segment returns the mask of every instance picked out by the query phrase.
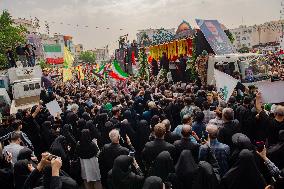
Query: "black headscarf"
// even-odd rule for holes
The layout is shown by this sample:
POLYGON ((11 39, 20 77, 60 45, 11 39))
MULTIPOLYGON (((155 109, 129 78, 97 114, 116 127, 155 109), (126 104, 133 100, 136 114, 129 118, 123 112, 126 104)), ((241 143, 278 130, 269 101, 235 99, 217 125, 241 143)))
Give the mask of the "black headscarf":
POLYGON ((50 148, 50 153, 57 156, 61 157, 62 161, 65 161, 67 159, 66 148, 66 138, 63 136, 61 135, 57 137, 53 142, 50 148))
POLYGON ((113 188, 114 189, 137 189, 142 188, 144 178, 141 176, 136 175, 132 172, 131 171, 131 165, 133 162, 133 158, 126 155, 121 155, 117 157, 114 162, 113 169, 110 171, 111 181, 113 188))
POLYGON ((278 143, 267 150, 267 154, 270 160, 275 163, 275 164, 279 169, 283 169, 284 167, 284 130, 280 130, 279 133, 279 141, 278 143))
POLYGON ((30 173, 29 169, 28 168, 29 161, 26 159, 24 160, 20 160, 15 163, 14 168, 15 187, 15 189, 21 189, 23 186, 30 173))
POLYGON ((108 120, 108 114, 106 113, 102 113, 96 116, 96 118, 97 126, 100 131, 102 132, 104 131, 102 131, 105 125, 108 120))
POLYGON ((232 166, 237 160, 240 152, 244 149, 253 150, 254 148, 252 144, 250 139, 245 135, 241 133, 237 133, 232 136, 232 141, 234 149, 232 152, 232 154, 230 160, 230 165, 232 166))
POLYGON ((95 137, 98 141, 99 143, 101 140, 101 134, 97 128, 92 120, 90 120, 86 122, 86 125, 85 129, 89 129, 91 134, 91 138, 94 139, 95 137))
POLYGON ((194 159, 190 150, 183 150, 175 167, 176 174, 179 179, 182 183, 184 187, 189 189, 193 186, 192 185, 193 178, 196 172, 198 167, 194 159))
POLYGON ((193 182, 192 189, 219 189, 219 182, 214 172, 212 165, 205 161, 200 161, 198 165, 197 175, 195 177, 193 182))
POLYGON ((82 118, 78 120, 77 125, 80 130, 84 129, 86 126, 86 120, 82 118))
POLYGON ((47 121, 43 122, 43 123, 40 128, 40 133, 43 140, 43 143, 45 146, 43 150, 48 150, 48 149, 51 145, 51 144, 54 139, 54 137, 52 133, 52 125, 50 121, 47 121))
POLYGON ((151 132, 150 127, 147 121, 145 120, 141 120, 138 124, 138 126, 136 134, 136 142, 137 146, 136 150, 139 152, 142 151, 145 145, 149 140, 149 136, 151 132))
POLYGON ((170 174, 175 172, 173 161, 171 157, 169 152, 167 151, 163 151, 157 156, 154 162, 151 170, 151 174, 152 176, 156 176, 160 177, 163 181, 164 182, 169 181, 169 178, 170 174))
POLYGON ((224 176, 221 181, 221 185, 222 185, 224 189, 253 189, 251 188, 257 189, 261 189, 265 188, 266 184, 264 179, 258 168, 257 168, 253 153, 246 149, 245 149, 241 151, 239 155, 239 159, 234 165, 224 176))
POLYGON ((114 126, 112 122, 108 121, 108 123, 107 121, 101 131, 102 141, 102 143, 103 145, 111 142, 109 138, 109 133, 113 128, 114 130, 114 126))
POLYGON ((81 132, 81 136, 77 151, 80 158, 85 159, 89 159, 97 155, 97 154, 99 150, 96 144, 92 141, 90 131, 87 129, 83 129, 81 132))
POLYGON ((86 121, 89 121, 91 118, 89 113, 85 112, 82 114, 82 118, 86 121))
POLYGON ((63 127, 62 131, 62 135, 64 136, 71 147, 75 147, 76 146, 76 142, 75 138, 71 132, 71 125, 67 124, 66 123, 63 127))
POLYGON ((146 179, 142 189, 163 189, 163 183, 162 179, 156 176, 151 176, 146 179))

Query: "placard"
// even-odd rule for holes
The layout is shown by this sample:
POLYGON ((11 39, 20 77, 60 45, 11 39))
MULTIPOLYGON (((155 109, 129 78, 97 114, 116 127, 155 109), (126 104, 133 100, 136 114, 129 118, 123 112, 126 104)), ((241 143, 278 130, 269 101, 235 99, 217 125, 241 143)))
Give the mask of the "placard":
POLYGON ((46 108, 47 108, 52 116, 55 117, 59 114, 57 113, 61 114, 62 112, 62 111, 57 101, 55 100, 52 101, 46 104, 46 108))
POLYGON ((256 85, 261 94, 262 99, 262 103, 277 103, 284 102, 284 81, 277 81, 275 82, 258 82, 256 85))

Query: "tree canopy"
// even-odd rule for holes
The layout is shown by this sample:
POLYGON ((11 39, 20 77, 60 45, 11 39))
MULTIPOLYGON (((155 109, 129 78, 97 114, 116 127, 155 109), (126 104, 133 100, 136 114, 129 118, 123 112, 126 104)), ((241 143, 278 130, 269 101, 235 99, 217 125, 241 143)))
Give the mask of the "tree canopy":
POLYGON ((79 60, 80 60, 85 63, 94 64, 95 64, 96 60, 96 54, 94 52, 90 51, 83 51, 85 52, 81 52, 81 54, 79 56, 79 60))
POLYGON ((8 63, 5 53, 7 48, 11 46, 14 51, 18 43, 22 43, 26 42, 26 33, 27 29, 22 26, 15 26, 14 27, 12 18, 9 12, 5 10, 4 10, 0 16, 0 69, 6 68, 8 63))

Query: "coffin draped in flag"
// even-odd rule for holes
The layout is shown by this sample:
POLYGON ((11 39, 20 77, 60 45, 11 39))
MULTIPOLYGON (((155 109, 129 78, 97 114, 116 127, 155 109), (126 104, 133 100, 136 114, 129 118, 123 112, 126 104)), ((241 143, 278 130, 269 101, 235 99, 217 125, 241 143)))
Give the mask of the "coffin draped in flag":
POLYGON ((129 75, 122 70, 117 60, 114 60, 112 64, 111 71, 109 72, 109 76, 113 78, 114 79, 118 80, 122 80, 122 81, 127 79, 129 75))
POLYGON ((44 44, 43 46, 46 62, 49 64, 60 64, 64 63, 64 56, 62 48, 63 47, 59 44, 44 44))
POLYGON ((238 80, 225 73, 222 72, 215 69, 214 72, 214 76, 215 78, 217 91, 220 99, 226 102, 228 102, 228 101, 234 90, 238 82, 238 80))

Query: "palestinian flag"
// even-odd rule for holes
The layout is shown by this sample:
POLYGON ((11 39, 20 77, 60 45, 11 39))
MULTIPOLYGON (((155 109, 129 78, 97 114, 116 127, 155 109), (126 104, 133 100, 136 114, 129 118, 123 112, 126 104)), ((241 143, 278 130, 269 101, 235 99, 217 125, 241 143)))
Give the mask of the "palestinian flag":
POLYGON ((46 60, 47 63, 50 64, 60 64, 64 63, 64 57, 61 45, 59 44, 44 44, 43 47, 44 52, 46 60))
POLYGON ((128 78, 128 74, 123 71, 120 66, 117 60, 114 60, 112 64, 111 71, 109 72, 109 76, 116 80, 120 80, 123 81, 127 79, 128 78))

